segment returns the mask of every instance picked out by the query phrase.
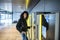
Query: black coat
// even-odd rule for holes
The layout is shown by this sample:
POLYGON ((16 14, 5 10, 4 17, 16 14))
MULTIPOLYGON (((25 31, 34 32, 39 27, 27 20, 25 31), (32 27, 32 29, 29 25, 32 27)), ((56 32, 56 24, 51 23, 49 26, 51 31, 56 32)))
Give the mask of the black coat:
POLYGON ((19 32, 23 32, 21 31, 27 32, 27 28, 28 29, 31 27, 27 27, 27 23, 26 20, 22 19, 19 19, 18 23, 17 23, 16 27, 19 32))
POLYGON ((42 16, 42 25, 46 27, 46 30, 50 29, 49 28, 49 24, 46 20, 43 14, 42 16))

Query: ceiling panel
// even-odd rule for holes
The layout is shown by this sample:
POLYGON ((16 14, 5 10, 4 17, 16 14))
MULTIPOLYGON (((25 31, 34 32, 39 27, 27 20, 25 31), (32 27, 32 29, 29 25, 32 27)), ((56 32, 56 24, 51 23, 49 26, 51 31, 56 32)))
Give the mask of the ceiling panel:
POLYGON ((13 12, 20 12, 24 11, 26 7, 26 3, 24 2, 27 0, 14 0, 12 1, 13 5, 12 4, 13 8, 13 12))
POLYGON ((7 11, 20 12, 25 10, 26 6, 26 0, 0 0, 0 9, 6 10, 7 11), (10 6, 11 6, 11 7, 10 8, 10 6))
POLYGON ((28 10, 30 11, 41 1, 39 0, 30 0, 30 2, 28 6, 28 10))
POLYGON ((0 3, 11 3, 13 1, 11 0, 0 0, 0 3))

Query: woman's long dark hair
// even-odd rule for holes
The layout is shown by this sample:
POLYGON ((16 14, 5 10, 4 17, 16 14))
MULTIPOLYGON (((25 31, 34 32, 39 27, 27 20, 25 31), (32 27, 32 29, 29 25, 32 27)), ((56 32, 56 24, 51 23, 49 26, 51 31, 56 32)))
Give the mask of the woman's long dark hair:
POLYGON ((24 16, 23 16, 25 12, 27 14, 26 18, 27 20, 29 15, 27 11, 25 11, 21 14, 20 18, 23 19, 24 19, 24 16))

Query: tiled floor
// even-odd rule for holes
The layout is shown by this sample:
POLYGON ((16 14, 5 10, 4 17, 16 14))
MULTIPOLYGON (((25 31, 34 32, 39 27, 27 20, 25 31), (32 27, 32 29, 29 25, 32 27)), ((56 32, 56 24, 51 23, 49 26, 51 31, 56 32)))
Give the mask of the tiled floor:
POLYGON ((11 26, 13 27, 6 27, 1 30, 0 31, 0 40, 21 40, 20 33, 17 31, 15 26, 11 26))
MULTIPOLYGON (((21 40, 20 33, 16 30, 16 26, 15 25, 12 25, 12 26, 8 26, 2 29, 0 29, 0 40, 21 40)), ((47 40, 50 40, 51 39, 52 40, 53 39, 53 34, 52 34, 53 32, 51 32, 49 31, 47 32, 47 40), (51 36, 52 35, 52 36, 51 36)), ((45 40, 44 38, 43 40, 45 40)))

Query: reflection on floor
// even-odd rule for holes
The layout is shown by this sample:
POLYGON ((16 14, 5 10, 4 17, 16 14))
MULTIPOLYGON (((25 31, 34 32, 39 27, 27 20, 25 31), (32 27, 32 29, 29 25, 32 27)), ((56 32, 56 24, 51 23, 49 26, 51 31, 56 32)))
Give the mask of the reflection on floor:
POLYGON ((6 27, 1 30, 0 31, 0 40, 21 40, 20 33, 17 31, 15 26, 13 25, 14 26, 9 27, 11 26, 7 27, 6 27))
MULTIPOLYGON (((0 30, 0 40, 21 40, 20 34, 16 29, 15 23, 14 25, 5 27, 1 29, 0 30)), ((54 33, 52 32, 55 32, 49 29, 47 32, 47 39, 43 38, 42 40, 54 40, 54 33)), ((1 26, 0 25, 0 27, 1 27, 1 26)))

